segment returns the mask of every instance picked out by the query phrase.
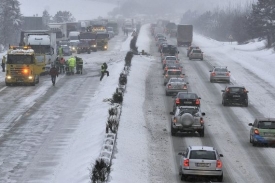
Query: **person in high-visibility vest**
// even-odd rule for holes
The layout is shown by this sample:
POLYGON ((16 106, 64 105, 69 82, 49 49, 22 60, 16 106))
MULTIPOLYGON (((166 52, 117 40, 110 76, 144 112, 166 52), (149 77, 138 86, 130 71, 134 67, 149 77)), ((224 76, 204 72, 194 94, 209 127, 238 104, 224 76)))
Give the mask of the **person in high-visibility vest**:
POLYGON ((60 46, 58 50, 58 52, 59 58, 63 57, 63 48, 60 46))
POLYGON ((83 59, 79 57, 76 56, 75 59, 76 57, 76 66, 77 74, 82 74, 83 66, 83 59))
POLYGON ((75 57, 72 56, 68 61, 69 67, 69 72, 72 74, 74 74, 74 69, 76 65, 76 61, 75 57))

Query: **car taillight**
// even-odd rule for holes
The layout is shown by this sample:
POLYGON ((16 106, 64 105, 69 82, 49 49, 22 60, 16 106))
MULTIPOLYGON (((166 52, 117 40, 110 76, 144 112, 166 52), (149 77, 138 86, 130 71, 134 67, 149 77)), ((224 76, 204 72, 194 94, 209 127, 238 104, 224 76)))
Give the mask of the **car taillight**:
POLYGON ((166 73, 165 77, 167 78, 168 76, 166 73))
POLYGON ((182 78, 184 78, 184 75, 182 74, 179 76, 182 78))
POLYGON ((185 167, 189 167, 189 159, 185 159, 183 162, 183 166, 185 167))
POLYGON ((227 71, 226 76, 230 76, 230 73, 228 72, 227 71))
POLYGON ((217 74, 214 72, 212 72, 212 76, 215 76, 217 74))
POLYGON ((173 122, 174 123, 176 123, 177 122, 176 117, 174 117, 173 122))
POLYGON ((216 164, 216 168, 222 168, 222 164, 221 160, 217 160, 216 164))
POLYGON ((203 124, 204 124, 204 121, 202 117, 200 119, 200 123, 203 124))
POLYGON ((195 104, 198 105, 200 104, 200 100, 198 99, 197 98, 195 104))
POLYGON ((226 92, 229 93, 231 91, 228 89, 226 89, 226 92))
POLYGON ((176 98, 176 102, 175 100, 176 104, 180 104, 180 99, 178 98, 176 98))
POLYGON ((183 85, 183 89, 187 89, 187 85, 183 85))
POLYGON ((171 88, 172 87, 170 83, 168 86, 168 88, 171 88))
POLYGON ((254 134, 259 135, 259 131, 260 130, 256 129, 254 130, 254 134))

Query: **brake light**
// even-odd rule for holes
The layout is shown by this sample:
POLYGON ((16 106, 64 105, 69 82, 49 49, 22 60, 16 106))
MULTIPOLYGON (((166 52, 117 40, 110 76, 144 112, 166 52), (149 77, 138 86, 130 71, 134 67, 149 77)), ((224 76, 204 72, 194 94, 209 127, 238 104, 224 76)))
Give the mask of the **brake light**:
POLYGON ((166 73, 165 77, 167 78, 168 76, 166 73))
POLYGON ((174 116, 173 123, 176 123, 177 121, 175 117, 174 116))
POLYGON ((254 134, 259 135, 259 131, 260 130, 256 129, 254 130, 254 134))
POLYGON ((187 85, 185 85, 184 84, 183 89, 187 89, 187 85))
POLYGON ((215 76, 217 74, 214 72, 212 72, 212 76, 215 76))
POLYGON ((170 83, 168 86, 168 88, 171 88, 172 87, 170 83))
POLYGON ((200 100, 198 99, 197 98, 195 104, 198 105, 200 104, 200 100))
POLYGON ((185 167, 189 167, 189 159, 185 159, 183 162, 183 166, 185 167))
POLYGON ((226 76, 230 76, 230 73, 228 72, 227 71, 226 76))
POLYGON ((204 124, 204 121, 202 117, 200 119, 200 123, 203 124, 204 124))
POLYGON ((217 160, 216 164, 216 168, 222 168, 222 164, 221 160, 217 160))
POLYGON ((176 98, 176 102, 175 100, 176 104, 180 104, 180 99, 178 98, 176 98))
POLYGON ((226 92, 230 93, 228 92, 230 92, 228 88, 227 87, 226 92))

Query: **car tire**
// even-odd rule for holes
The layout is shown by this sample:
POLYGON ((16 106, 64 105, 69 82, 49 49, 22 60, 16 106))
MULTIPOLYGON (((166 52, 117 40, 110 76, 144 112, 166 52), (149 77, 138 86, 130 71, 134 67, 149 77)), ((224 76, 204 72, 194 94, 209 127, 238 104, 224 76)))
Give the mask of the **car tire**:
POLYGON ((217 181, 219 182, 223 182, 223 173, 222 175, 217 177, 217 181))
POLYGON ((189 60, 193 60, 190 58, 189 56, 189 60))
POLYGON ((204 137, 204 129, 203 129, 198 132, 200 136, 200 137, 204 137))
POLYGON ((176 135, 176 131, 173 129, 172 124, 171 122, 171 136, 175 136, 176 135))
POLYGON ((214 80, 210 79, 210 82, 213 83, 213 81, 214 80))
POLYGON ((244 104, 244 107, 248 107, 248 102, 247 100, 244 104))
POLYGON ((203 61, 203 57, 201 60, 203 61))
POLYGON ((252 138, 250 134, 250 143, 252 143, 252 138))
POLYGON ((181 179, 182 181, 186 181, 188 177, 186 176, 188 175, 184 175, 182 172, 181 179))
POLYGON ((166 83, 164 83, 164 86, 166 86, 166 83))

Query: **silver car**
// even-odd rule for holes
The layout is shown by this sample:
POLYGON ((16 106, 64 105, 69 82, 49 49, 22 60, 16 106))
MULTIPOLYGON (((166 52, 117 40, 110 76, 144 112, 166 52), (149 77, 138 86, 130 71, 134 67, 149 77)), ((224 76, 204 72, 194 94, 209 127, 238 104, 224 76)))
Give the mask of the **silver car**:
POLYGON ((171 78, 183 78, 184 76, 184 74, 182 74, 182 71, 178 69, 168 69, 165 74, 164 77, 164 86, 166 86, 166 85, 170 79, 171 78))
POLYGON ((219 66, 218 67, 214 66, 212 70, 208 71, 210 72, 210 81, 211 83, 215 81, 224 81, 228 83, 230 83, 230 71, 228 71, 227 67, 219 66))
POLYGON ((166 85, 166 96, 173 94, 177 94, 178 92, 187 91, 188 88, 187 87, 188 82, 186 82, 184 78, 170 78, 170 79, 166 85))
POLYGON ((162 62, 163 66, 163 70, 165 68, 166 64, 174 64, 179 63, 179 59, 175 56, 165 56, 162 62))
POLYGON ((199 49, 192 49, 192 50, 189 54, 189 60, 196 59, 204 60, 203 59, 203 52, 199 49))
POLYGON ((222 182, 223 180, 223 166, 220 157, 223 157, 223 155, 218 153, 218 152, 214 147, 204 146, 190 146, 185 150, 187 151, 178 154, 181 155, 179 169, 179 173, 181 177, 181 180, 188 180, 189 177, 194 177, 201 176, 205 177, 216 178, 218 182, 222 182))

